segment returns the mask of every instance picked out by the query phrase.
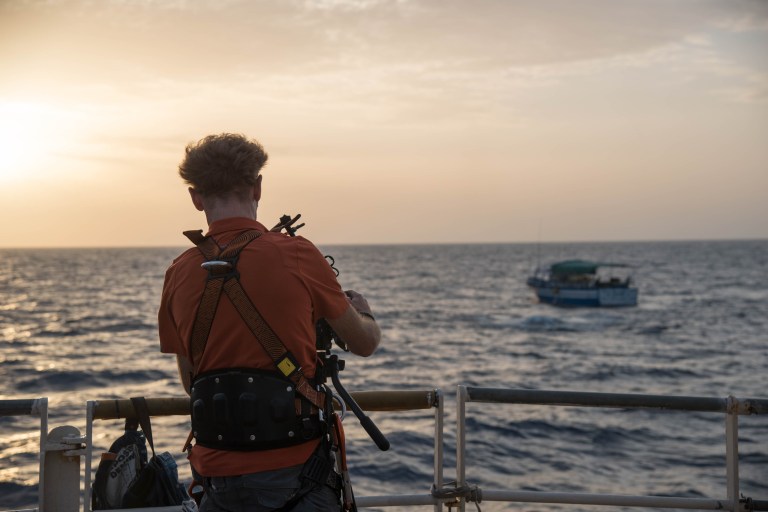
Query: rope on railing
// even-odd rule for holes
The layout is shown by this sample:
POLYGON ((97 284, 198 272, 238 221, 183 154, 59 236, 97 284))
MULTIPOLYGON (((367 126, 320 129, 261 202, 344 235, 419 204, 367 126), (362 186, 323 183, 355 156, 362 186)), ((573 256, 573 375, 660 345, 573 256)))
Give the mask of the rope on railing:
POLYGON ((743 505, 745 510, 749 512, 760 511, 768 511, 768 501, 764 500, 755 500, 749 497, 745 497, 742 493, 740 501, 743 505))
POLYGON ((459 501, 462 497, 468 502, 474 502, 478 512, 482 512, 479 504, 482 502, 482 490, 476 485, 471 485, 467 484, 456 488, 456 481, 445 483, 443 489, 437 489, 433 483, 431 494, 434 498, 441 500, 454 500, 453 502, 445 501, 445 505, 450 508, 459 505, 459 501))

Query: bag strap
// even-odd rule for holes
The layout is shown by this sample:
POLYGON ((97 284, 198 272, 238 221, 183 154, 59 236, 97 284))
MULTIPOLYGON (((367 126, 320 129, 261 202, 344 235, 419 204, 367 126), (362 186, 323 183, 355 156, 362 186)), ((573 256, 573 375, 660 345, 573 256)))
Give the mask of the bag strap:
POLYGON ((132 397, 130 398, 140 426, 148 442, 152 452, 152 456, 155 457, 155 452, 151 424, 147 403, 145 397, 132 397))
POLYGON ((313 387, 305 376, 300 365, 259 312, 246 293, 241 284, 236 266, 239 255, 243 248, 251 242, 261 236, 261 232, 254 230, 244 232, 222 249, 211 237, 202 236, 202 230, 183 232, 198 248, 206 259, 209 274, 194 324, 190 344, 190 354, 193 366, 193 376, 198 373, 200 361, 209 337, 212 324, 222 291, 226 294, 251 332, 264 349, 280 372, 294 383, 298 392, 320 410, 324 410, 325 401, 322 393, 313 387))

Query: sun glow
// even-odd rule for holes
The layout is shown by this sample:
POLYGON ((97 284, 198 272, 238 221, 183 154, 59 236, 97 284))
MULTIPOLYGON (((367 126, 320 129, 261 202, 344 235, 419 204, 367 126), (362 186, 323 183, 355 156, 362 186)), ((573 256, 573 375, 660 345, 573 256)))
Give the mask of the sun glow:
POLYGON ((63 144, 62 137, 66 132, 63 113, 45 104, 22 102, 0 102, 0 183, 19 182, 26 181, 47 171, 45 164, 63 144))

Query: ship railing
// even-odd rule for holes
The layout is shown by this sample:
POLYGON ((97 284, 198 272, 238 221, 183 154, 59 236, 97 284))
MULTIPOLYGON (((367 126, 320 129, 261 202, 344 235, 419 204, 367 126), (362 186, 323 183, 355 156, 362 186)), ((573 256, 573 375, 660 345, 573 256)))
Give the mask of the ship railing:
POLYGON ((739 482, 738 419, 740 415, 768 414, 768 400, 763 399, 715 398, 708 397, 605 393, 471 387, 459 385, 457 389, 456 474, 456 488, 459 493, 459 511, 464 512, 467 502, 491 501, 586 505, 594 505, 711 510, 727 510, 738 512, 757 510, 768 511, 768 502, 740 496, 739 482), (467 431, 466 426, 467 406, 469 402, 503 404, 517 404, 559 406, 575 406, 605 408, 637 408, 725 414, 725 444, 727 481, 726 498, 717 499, 662 496, 650 496, 534 491, 498 490, 481 489, 468 483, 466 476, 467 468, 467 431))
MULTIPOLYGON (((463 511, 466 503, 488 501, 609 506, 741 511, 756 510, 768 511, 768 502, 741 496, 739 487, 738 416, 768 413, 768 400, 750 399, 577 392, 468 387, 461 385, 457 387, 456 481, 446 486, 443 481, 443 426, 444 404, 442 393, 437 389, 409 391, 374 391, 351 393, 364 411, 400 411, 434 409, 434 468, 432 488, 429 493, 357 497, 358 508, 432 506, 436 512, 445 505, 463 511), (723 499, 527 491, 483 489, 468 483, 466 476, 467 431, 466 427, 467 405, 471 402, 481 403, 652 409, 719 413, 725 415, 726 447, 727 497, 723 499)), ((130 400, 87 401, 86 435, 82 438, 77 428, 70 426, 56 427, 48 433, 48 402, 46 398, 37 399, 0 400, 0 416, 32 415, 40 417, 40 464, 39 511, 77 511, 81 504, 84 512, 90 512, 94 420, 112 420, 135 416, 130 400), (85 457, 85 476, 81 493, 80 457, 85 457)), ((150 416, 189 415, 189 398, 148 398, 147 402, 150 416)), ((156 507, 132 511, 179 511, 182 507, 156 507)))
POLYGON ((39 486, 41 492, 38 493, 38 506, 42 510, 44 494, 41 490, 45 488, 43 478, 44 472, 45 448, 47 437, 47 398, 32 398, 30 399, 10 399, 0 400, 0 417, 31 416, 36 416, 40 418, 39 435, 39 473, 40 477, 39 486))
MULTIPOLYGON (((351 392, 352 397, 365 412, 433 410, 434 418, 434 468, 432 485, 435 490, 443 487, 443 428, 444 408, 443 393, 438 389, 427 389, 423 390, 393 391, 371 391, 351 392)), ((83 480, 83 512, 91 512, 91 491, 93 460, 93 426, 95 420, 114 420, 136 417, 131 399, 88 401, 86 409, 86 441, 85 474, 83 480)), ((435 511, 439 512, 442 500, 429 493, 421 495, 406 495, 362 496, 356 497, 357 507, 432 505, 435 511)), ((189 399, 185 397, 173 397, 169 398, 146 398, 147 406, 150 417, 159 416, 189 415, 189 399)), ((183 510, 181 506, 130 509, 130 512, 152 511, 157 512, 170 512, 183 510)), ((353 415, 349 414, 348 421, 354 420, 353 415)))
POLYGON ((72 482, 79 482, 79 459, 83 452, 83 439, 77 429, 71 426, 59 426, 48 432, 48 397, 23 399, 8 399, 0 400, 0 417, 30 416, 39 418, 39 458, 38 508, 16 512, 32 512, 36 510, 55 510, 60 498, 69 496, 75 500, 80 499, 77 487, 67 486, 72 482))

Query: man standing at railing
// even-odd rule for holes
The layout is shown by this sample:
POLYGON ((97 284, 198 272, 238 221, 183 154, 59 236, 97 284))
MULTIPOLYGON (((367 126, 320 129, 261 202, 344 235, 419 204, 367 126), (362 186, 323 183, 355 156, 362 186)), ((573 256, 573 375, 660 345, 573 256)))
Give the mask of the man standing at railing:
POLYGON ((316 323, 324 318, 353 354, 370 356, 380 343, 380 332, 365 298, 354 291, 343 291, 326 260, 311 242, 299 236, 289 236, 267 228, 255 219, 262 192, 261 169, 268 159, 261 145, 240 135, 225 134, 209 136, 188 147, 178 172, 188 185, 193 205, 206 216, 209 233, 185 232, 196 245, 179 256, 167 270, 159 314, 161 352, 176 354, 181 381, 191 397, 192 425, 195 442, 189 455, 194 477, 205 489, 200 511, 254 511, 281 510, 297 512, 339 510, 339 482, 333 470, 326 424, 327 397, 313 383, 316 366, 316 323))

